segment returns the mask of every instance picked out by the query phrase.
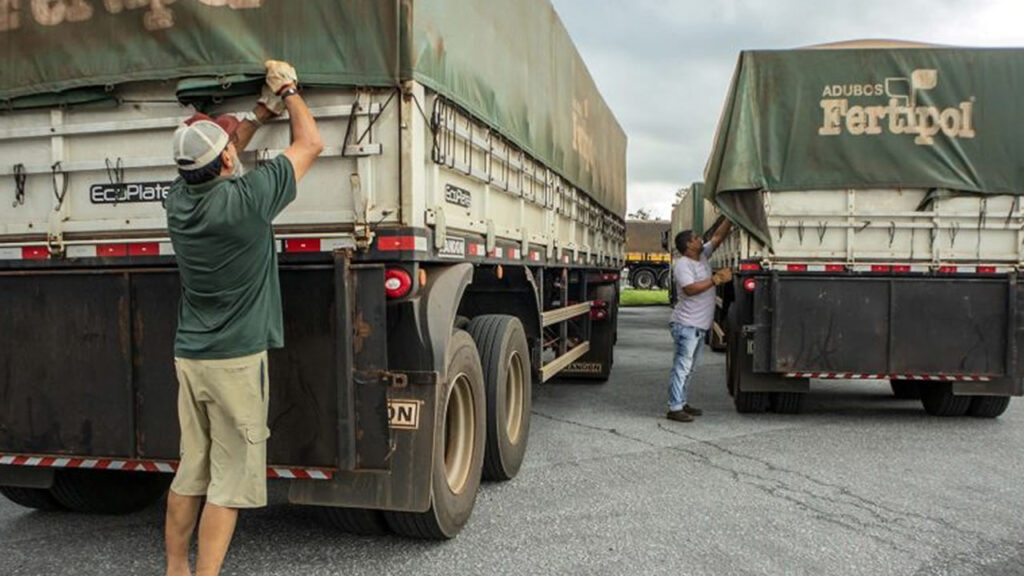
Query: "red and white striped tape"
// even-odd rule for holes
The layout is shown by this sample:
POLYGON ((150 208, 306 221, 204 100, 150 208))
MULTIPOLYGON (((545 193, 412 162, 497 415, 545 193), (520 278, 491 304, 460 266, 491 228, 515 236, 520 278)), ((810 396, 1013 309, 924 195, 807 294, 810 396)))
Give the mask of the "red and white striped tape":
MULTIPOLYGON (((174 255, 172 244, 168 242, 131 242, 127 243, 113 243, 74 245, 69 245, 65 248, 66 258, 104 258, 127 257, 164 256, 174 255)), ((47 260, 52 257, 48 246, 33 246, 11 247, 0 248, 0 260, 47 260)))
MULTIPOLYGON (((0 465, 34 467, 87 469, 133 472, 174 473, 177 469, 179 463, 171 461, 157 461, 102 459, 74 457, 36 456, 16 455, 0 455, 0 465)), ((313 468, 277 467, 272 466, 267 468, 267 478, 322 480, 330 480, 333 476, 333 471, 313 468)))
POLYGON ((902 380, 921 381, 964 382, 990 382, 993 378, 986 376, 960 375, 906 375, 864 374, 833 372, 795 372, 783 374, 787 378, 839 379, 862 380, 902 380))
MULTIPOLYGON (((987 265, 973 265, 969 266, 947 265, 934 266, 919 264, 858 264, 850 265, 843 263, 774 263, 769 268, 773 270, 791 272, 818 272, 837 273, 848 272, 906 274, 916 274, 934 272, 938 274, 1008 274, 1016 270, 1011 266, 987 265)), ((759 270, 760 266, 754 263, 742 263, 740 269, 746 271, 754 271, 759 270)))

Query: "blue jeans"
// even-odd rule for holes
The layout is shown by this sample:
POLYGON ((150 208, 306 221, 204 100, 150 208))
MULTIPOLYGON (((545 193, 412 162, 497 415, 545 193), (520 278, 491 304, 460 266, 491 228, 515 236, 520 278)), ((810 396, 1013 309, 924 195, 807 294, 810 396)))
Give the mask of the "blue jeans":
POLYGON ((675 323, 670 323, 671 332, 675 345, 674 358, 669 387, 669 411, 681 410, 687 402, 689 384, 703 347, 703 341, 707 330, 675 323))

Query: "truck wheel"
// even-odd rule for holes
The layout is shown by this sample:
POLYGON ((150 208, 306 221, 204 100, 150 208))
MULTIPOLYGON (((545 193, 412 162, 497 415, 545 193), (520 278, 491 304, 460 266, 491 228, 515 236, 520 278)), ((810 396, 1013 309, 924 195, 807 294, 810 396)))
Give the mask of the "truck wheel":
POLYGON ((742 340, 739 334, 735 310, 729 310, 727 322, 728 327, 727 332, 728 343, 727 352, 727 386, 733 398, 735 408, 738 413, 757 413, 764 412, 769 404, 769 394, 760 392, 747 392, 741 391, 742 372, 746 360, 742 340))
POLYGON ((635 289, 644 290, 649 290, 654 288, 657 280, 654 272, 648 269, 640 269, 630 276, 630 282, 635 289))
POLYGON ((0 486, 0 494, 16 504, 25 507, 45 511, 53 511, 64 510, 64 508, 54 497, 49 489, 0 486))
POLYGON ((921 383, 916 381, 890 379, 890 384, 894 397, 898 399, 921 399, 921 383))
POLYGON ((1008 407, 1010 400, 1010 396, 974 396, 971 401, 968 414, 974 417, 985 418, 995 418, 1003 414, 1008 407))
POLYGON ((797 414, 801 411, 805 394, 798 392, 776 392, 770 394, 770 410, 778 414, 797 414))
POLYGON ((99 471, 95 470, 69 469, 57 471, 51 491, 56 500, 62 505, 75 512, 91 514, 125 514, 137 511, 147 507, 160 499, 167 490, 173 478, 169 475, 156 473, 99 471))
POLYGON ((485 315, 474 318, 469 324, 468 330, 476 344, 481 359, 486 389, 486 447, 483 465, 483 479, 503 481, 512 479, 518 472, 526 452, 530 423, 532 400, 532 372, 528 345, 523 327, 516 317, 504 315, 485 315))
POLYGON ((382 512, 378 510, 370 509, 335 507, 317 506, 316 512, 323 522, 335 529, 355 535, 366 536, 381 536, 389 533, 389 529, 382 512))
POLYGON ((458 330, 452 335, 449 345, 447 372, 448 380, 441 395, 445 402, 441 417, 434 429, 436 447, 433 461, 431 506, 423 513, 398 512, 385 512, 385 518, 392 531, 407 537, 443 540, 455 537, 468 520, 473 510, 480 481, 485 442, 485 399, 484 378, 476 346, 468 332, 458 330))
POLYGON ((663 290, 671 290, 671 276, 670 272, 667 268, 666 270, 661 271, 658 277, 658 286, 663 290))
POLYGON ((952 393, 952 385, 948 383, 940 383, 935 385, 923 386, 921 392, 921 401, 926 412, 930 415, 944 417, 953 417, 965 415, 970 407, 972 400, 972 396, 957 396, 952 393))

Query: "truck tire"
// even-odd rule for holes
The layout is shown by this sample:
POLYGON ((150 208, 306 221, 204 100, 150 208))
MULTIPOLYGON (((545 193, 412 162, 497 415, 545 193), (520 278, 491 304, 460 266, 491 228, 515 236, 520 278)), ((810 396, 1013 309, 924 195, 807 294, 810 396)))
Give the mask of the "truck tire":
POLYGON ((0 486, 0 494, 16 504, 28 508, 45 511, 57 511, 66 509, 55 499, 49 489, 0 486))
POLYGON ((891 379, 890 384, 894 397, 898 399, 921 399, 921 383, 915 381, 891 379))
POLYGON ((90 514, 125 514, 137 511, 147 507, 161 498, 167 490, 172 480, 172 476, 166 474, 137 472, 121 472, 75 469, 57 470, 51 491, 56 500, 62 505, 75 512, 90 514))
POLYGON ((761 392, 747 392, 741 391, 742 375, 745 362, 743 357, 745 353, 742 349, 742 339, 740 338, 736 316, 736 310, 729 310, 727 323, 728 327, 727 333, 729 342, 727 353, 727 384, 732 395, 735 408, 738 413, 762 413, 769 407, 769 394, 761 392))
POLYGON ((1008 396, 973 396, 967 413, 971 416, 981 418, 996 418, 1003 414, 1008 407, 1011 398, 1008 396))
POLYGON ((630 278, 630 283, 635 289, 642 290, 650 290, 654 288, 657 282, 656 274, 651 269, 644 268, 631 273, 630 278))
POLYGON ((388 526, 381 511, 370 509, 335 507, 317 506, 315 511, 324 523, 333 528, 351 534, 363 536, 382 536, 390 533, 388 526))
POLYGON ((456 330, 449 341, 447 367, 448 380, 441 395, 444 400, 441 421, 434 427, 435 443, 440 448, 433 458, 431 506, 426 512, 384 512, 387 524, 397 534, 413 538, 443 540, 454 538, 468 520, 473 510, 481 477, 486 435, 485 426, 485 395, 484 378, 476 345, 466 331, 456 330))
POLYGON ((520 468, 526 453, 532 408, 532 371, 529 351, 524 328, 516 317, 504 315, 483 315, 472 319, 467 329, 477 346, 485 379, 486 397, 486 445, 482 474, 484 480, 505 481, 514 478, 520 468))
POLYGON ((921 392, 921 401, 926 412, 931 415, 942 417, 954 417, 966 415, 972 403, 972 396, 957 396, 952 393, 952 385, 948 383, 939 383, 934 385, 923 386, 921 392))
POLYGON ((803 401, 806 394, 798 392, 775 392, 770 394, 770 410, 778 414, 799 414, 802 409, 803 401))
POLYGON ((672 282, 671 277, 670 271, 666 269, 660 272, 658 276, 658 285, 660 289, 665 290, 670 290, 672 282))

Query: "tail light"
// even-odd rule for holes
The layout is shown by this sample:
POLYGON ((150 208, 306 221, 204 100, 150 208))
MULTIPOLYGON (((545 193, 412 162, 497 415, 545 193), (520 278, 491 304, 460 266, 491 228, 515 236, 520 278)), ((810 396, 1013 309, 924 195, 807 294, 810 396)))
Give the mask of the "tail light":
POLYGON ((608 301, 597 299, 592 301, 590 316, 592 321, 601 321, 608 318, 608 301))
POLYGON ((748 292, 754 292, 757 286, 756 278, 746 278, 743 282, 743 288, 748 292))
POLYGON ((761 271, 761 265, 755 262, 744 262, 739 264, 739 271, 761 271))
POLYGON ((412 279, 409 273, 405 270, 401 268, 390 268, 385 271, 385 278, 384 285, 386 296, 390 299, 396 299, 405 297, 410 293, 413 285, 412 279))

